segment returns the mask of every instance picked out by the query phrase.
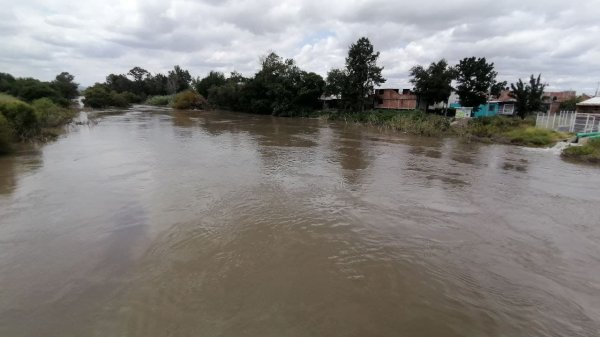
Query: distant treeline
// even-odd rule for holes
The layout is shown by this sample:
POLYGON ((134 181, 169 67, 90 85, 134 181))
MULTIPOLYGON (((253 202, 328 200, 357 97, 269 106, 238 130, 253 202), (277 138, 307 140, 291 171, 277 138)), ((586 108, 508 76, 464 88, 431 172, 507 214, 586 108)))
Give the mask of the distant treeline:
MULTIPOLYGON (((378 55, 368 38, 363 37, 350 45, 344 68, 329 70, 326 79, 313 72, 306 71, 298 67, 293 59, 284 59, 273 52, 260 59, 261 68, 254 76, 246 77, 236 71, 226 76, 223 72, 211 71, 206 77, 193 79, 188 71, 176 66, 166 74, 152 74, 140 67, 135 67, 126 74, 109 74, 104 83, 98 83, 84 91, 86 105, 93 107, 126 106, 132 103, 143 103, 157 105, 168 105, 181 109, 209 106, 253 113, 283 116, 303 114, 322 107, 320 97, 324 94, 337 101, 337 108, 347 111, 363 111, 374 106, 374 89, 387 81, 382 75, 383 68, 377 65, 378 55)), ((444 58, 425 67, 417 65, 410 69, 410 81, 414 86, 413 90, 424 108, 437 103, 447 103, 452 90, 456 92, 462 105, 476 109, 508 87, 506 82, 496 81, 497 74, 493 63, 483 58, 469 57, 461 60, 454 66, 449 66, 444 58)), ((546 85, 541 82, 541 75, 536 78, 532 75, 528 82, 519 81, 510 85, 511 94, 516 100, 517 109, 521 118, 541 108, 543 91, 546 85)))

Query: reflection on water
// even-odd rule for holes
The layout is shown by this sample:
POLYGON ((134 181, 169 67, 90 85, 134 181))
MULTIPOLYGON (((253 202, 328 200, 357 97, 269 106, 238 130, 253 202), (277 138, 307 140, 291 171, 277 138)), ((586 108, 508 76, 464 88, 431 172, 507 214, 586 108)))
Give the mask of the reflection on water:
POLYGON ((427 336, 597 336, 600 328, 600 246, 598 174, 593 168, 565 163, 549 152, 512 147, 467 143, 454 139, 432 139, 380 133, 366 128, 306 119, 288 119, 221 112, 185 112, 139 106, 126 111, 109 111, 92 116, 96 123, 76 126, 64 137, 38 151, 0 158, 0 336, 427 336))

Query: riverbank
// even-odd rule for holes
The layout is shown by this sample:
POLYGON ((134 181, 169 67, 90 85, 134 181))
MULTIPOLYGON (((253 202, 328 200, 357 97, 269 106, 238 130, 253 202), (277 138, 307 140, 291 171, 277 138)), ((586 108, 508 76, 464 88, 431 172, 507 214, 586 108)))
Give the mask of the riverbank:
POLYGON ((75 109, 61 107, 48 98, 41 98, 28 103, 12 96, 6 94, 0 93, 0 155, 11 153, 16 143, 23 142, 44 142, 54 140, 61 134, 64 125, 70 123, 77 113, 75 109))
POLYGON ((571 146, 563 150, 561 156, 566 159, 570 161, 583 163, 596 164, 600 164, 600 138, 590 140, 586 143, 580 146, 571 146))
POLYGON ((464 120, 456 120, 452 118, 433 114, 428 114, 414 110, 407 111, 391 110, 372 110, 363 112, 319 111, 306 114, 303 117, 314 117, 386 128, 405 133, 422 136, 435 137, 458 136, 470 141, 505 144, 532 147, 550 147, 568 138, 568 134, 542 129, 535 128, 535 121, 528 119, 522 120, 517 118, 502 116, 498 116, 464 120))

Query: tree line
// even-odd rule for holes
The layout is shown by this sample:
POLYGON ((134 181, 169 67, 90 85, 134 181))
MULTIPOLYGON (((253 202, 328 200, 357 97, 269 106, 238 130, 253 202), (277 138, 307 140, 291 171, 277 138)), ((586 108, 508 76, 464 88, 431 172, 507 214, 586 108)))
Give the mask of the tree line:
MULTIPOLYGON (((153 74, 140 67, 134 67, 126 74, 109 74, 104 83, 97 83, 84 92, 86 105, 93 107, 118 106, 144 102, 156 105, 170 105, 185 108, 191 106, 180 103, 182 95, 176 94, 184 92, 188 100, 201 107, 207 105, 214 107, 246 112, 284 116, 301 114, 322 108, 322 95, 333 96, 340 101, 339 109, 363 112, 367 108, 373 108, 375 89, 387 81, 382 75, 383 68, 377 64, 380 53, 376 51, 368 38, 362 37, 350 45, 344 67, 330 70, 325 79, 318 74, 301 69, 293 59, 285 59, 273 52, 260 59, 260 68, 254 76, 246 77, 235 71, 227 75, 217 71, 210 71, 206 77, 193 78, 188 71, 176 66, 166 74, 153 74)), ((425 107, 437 103, 447 103, 452 90, 456 92, 462 106, 477 108, 507 88, 507 81, 498 81, 494 64, 484 58, 468 57, 461 60, 454 66, 450 66, 444 58, 427 66, 416 65, 410 69, 410 82, 415 86, 413 90, 425 107)), ((546 85, 541 82, 541 76, 536 77, 532 75, 529 81, 520 80, 510 85, 512 95, 517 101, 517 109, 521 117, 541 109, 543 91, 546 85)))

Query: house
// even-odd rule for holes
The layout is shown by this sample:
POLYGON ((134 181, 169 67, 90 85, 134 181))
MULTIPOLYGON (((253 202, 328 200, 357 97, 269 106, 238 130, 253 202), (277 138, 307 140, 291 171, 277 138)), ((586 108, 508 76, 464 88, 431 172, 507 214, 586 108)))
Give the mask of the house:
POLYGON ((577 108, 576 109, 577 113, 593 114, 597 114, 600 115, 600 96, 598 97, 594 97, 584 101, 577 104, 577 108))
POLYGON ((403 89, 401 93, 399 89, 377 89, 375 93, 375 105, 374 103, 376 109, 392 109, 413 110, 417 108, 417 96, 408 89, 403 89))
POLYGON ((323 95, 318 99, 322 102, 323 106, 323 110, 337 109, 341 107, 341 95, 333 95, 325 96, 327 95, 323 95))
POLYGON ((544 92, 542 98, 542 103, 544 107, 544 111, 554 114, 560 112, 560 104, 565 101, 576 98, 576 91, 561 91, 559 92, 544 92))
MULTIPOLYGON (((502 90, 500 95, 495 97, 491 97, 488 102, 479 106, 477 110, 473 113, 473 117, 486 117, 500 115, 506 115, 510 116, 513 115, 517 112, 516 107, 516 99, 510 96, 510 90, 502 90)), ((463 108, 459 103, 451 103, 450 106, 452 108, 463 108)))

